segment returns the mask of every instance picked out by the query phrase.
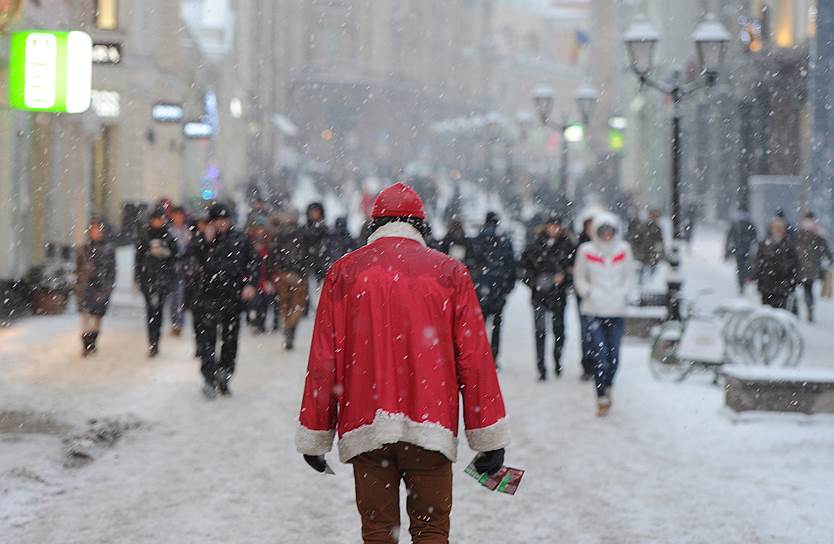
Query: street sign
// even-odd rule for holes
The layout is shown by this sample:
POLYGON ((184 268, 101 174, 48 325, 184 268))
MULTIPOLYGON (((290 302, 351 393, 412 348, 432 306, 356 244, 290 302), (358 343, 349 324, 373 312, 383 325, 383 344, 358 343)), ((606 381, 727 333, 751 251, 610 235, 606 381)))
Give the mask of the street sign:
POLYGON ((163 103, 161 102, 156 104, 152 107, 151 116, 155 122, 166 123, 181 123, 184 117, 184 110, 182 105, 173 103, 163 103))
POLYGON ((10 40, 9 61, 9 104, 16 109, 31 111, 81 113, 90 108, 92 77, 92 41, 88 34, 78 31, 50 31, 28 30, 13 33, 10 40))
POLYGON ((103 43, 97 42, 93 44, 92 59, 94 64, 107 64, 111 65, 118 64, 121 62, 122 55, 121 44, 115 43, 103 43))
POLYGON ((214 131, 211 125, 208 123, 200 121, 192 121, 187 123, 183 127, 183 133, 186 138, 191 139, 209 139, 214 135, 214 131))

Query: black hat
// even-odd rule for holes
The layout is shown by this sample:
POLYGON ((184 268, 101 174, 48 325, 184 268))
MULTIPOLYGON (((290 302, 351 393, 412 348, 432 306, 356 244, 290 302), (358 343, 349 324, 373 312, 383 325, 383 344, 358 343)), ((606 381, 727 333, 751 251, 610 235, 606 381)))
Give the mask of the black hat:
POLYGON ((560 217, 555 215, 550 215, 552 216, 549 216, 546 222, 548 224, 561 225, 562 221, 560 217))
POLYGON ((220 203, 216 203, 210 207, 208 215, 208 220, 213 221, 219 219, 231 219, 231 212, 227 206, 220 203))
POLYGON ((499 215, 495 212, 491 211, 486 214, 485 220, 485 224, 490 225, 497 225, 500 221, 499 215))

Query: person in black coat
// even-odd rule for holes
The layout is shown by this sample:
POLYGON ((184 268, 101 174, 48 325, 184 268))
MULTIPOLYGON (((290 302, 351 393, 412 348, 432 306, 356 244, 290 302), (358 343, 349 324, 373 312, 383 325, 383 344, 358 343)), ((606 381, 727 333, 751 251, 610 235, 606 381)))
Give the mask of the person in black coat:
POLYGON ((183 262, 183 272, 185 284, 185 307, 191 311, 193 329, 196 346, 195 356, 201 359, 201 343, 198 341, 201 321, 199 299, 203 276, 202 264, 200 258, 202 247, 205 243, 205 232, 208 225, 207 217, 200 217, 193 221, 189 226, 191 234, 183 262))
POLYGON ((499 217, 495 212, 488 212, 482 231, 470 241, 468 258, 473 282, 478 296, 485 321, 492 320, 491 348, 497 365, 503 312, 507 297, 514 287, 516 279, 516 265, 514 252, 511 240, 507 237, 498 233, 499 217))
POLYGON ((314 202, 308 206, 306 217, 307 221, 301 230, 301 237, 306 256, 306 263, 305 268, 307 276, 319 283, 323 280, 331 263, 330 232, 325 222, 325 211, 322 203, 314 202))
POLYGON ((461 221, 457 219, 451 219, 448 224, 447 232, 443 239, 438 243, 438 250, 461 262, 465 262, 468 251, 469 241, 466 235, 464 227, 461 221))
POLYGON ((357 243, 349 231, 346 217, 341 217, 336 219, 331 239, 331 258, 333 263, 348 253, 357 249, 357 243))
POLYGON ((798 283, 800 274, 800 263, 797 251, 793 241, 788 235, 786 224, 782 219, 776 218, 770 224, 768 238, 760 244, 757 252, 754 276, 757 281, 762 303, 776 308, 787 309, 789 300, 798 283))
POLYGON ((195 255, 201 271, 200 276, 199 295, 196 303, 199 307, 200 322, 198 335, 199 349, 202 361, 201 372, 205 381, 203 391, 207 398, 214 398, 217 394, 230 395, 229 382, 235 369, 241 318, 241 313, 246 309, 246 304, 256 296, 258 261, 250 241, 245 234, 233 228, 230 210, 222 204, 214 204, 209 211, 209 223, 195 255), (221 330, 222 347, 217 358, 217 343, 218 329, 221 330))
POLYGON ((562 371, 561 358, 564 341, 564 315, 571 279, 571 270, 576 246, 562 227, 561 220, 553 216, 541 228, 538 235, 525 249, 521 261, 524 282, 531 290, 535 324, 537 364, 540 382, 546 380, 545 355, 547 313, 551 313, 552 327, 554 338, 554 360, 556 377, 560 376, 562 371))
POLYGON ((758 237, 758 233, 756 227, 750 220, 748 211, 738 211, 737 219, 733 222, 727 235, 725 247, 725 259, 735 259, 737 284, 739 294, 743 294, 745 283, 750 278, 753 253, 758 237))
POLYGON ((100 332, 102 318, 106 314, 116 278, 116 266, 115 247, 109 238, 106 225, 100 220, 93 218, 88 225, 88 241, 78 249, 76 259, 76 293, 82 325, 82 357, 95 353, 97 340, 100 332))
POLYGON ((166 298, 174 285, 177 245, 175 240, 166 227, 165 210, 158 206, 150 215, 148 225, 140 234, 136 247, 134 266, 134 279, 146 302, 149 351, 149 357, 154 357, 158 354, 162 323, 162 313, 166 298))

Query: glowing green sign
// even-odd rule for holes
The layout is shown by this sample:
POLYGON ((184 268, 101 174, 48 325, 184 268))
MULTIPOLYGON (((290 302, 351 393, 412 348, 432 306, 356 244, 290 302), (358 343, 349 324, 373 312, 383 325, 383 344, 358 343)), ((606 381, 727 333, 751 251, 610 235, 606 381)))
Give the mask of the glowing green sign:
POLYGON ((30 111, 81 113, 90 108, 92 73, 92 41, 88 34, 78 31, 50 31, 28 30, 13 33, 10 40, 9 61, 9 102, 13 108, 30 111))

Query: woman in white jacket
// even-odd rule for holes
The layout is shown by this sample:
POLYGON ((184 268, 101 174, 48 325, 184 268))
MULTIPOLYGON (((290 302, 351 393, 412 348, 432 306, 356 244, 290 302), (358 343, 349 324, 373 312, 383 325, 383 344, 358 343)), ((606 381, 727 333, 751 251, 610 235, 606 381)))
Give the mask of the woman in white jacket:
POLYGON ((578 249, 574 270, 574 286, 582 300, 580 312, 588 321, 595 365, 595 380, 598 399, 598 416, 606 416, 611 404, 611 389, 618 366, 621 340, 624 333, 624 320, 628 298, 635 284, 635 268, 630 245, 619 238, 619 222, 615 215, 602 211, 594 217, 591 241, 584 244, 578 249))

